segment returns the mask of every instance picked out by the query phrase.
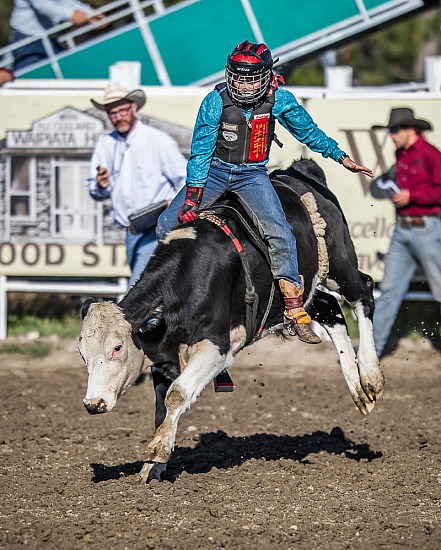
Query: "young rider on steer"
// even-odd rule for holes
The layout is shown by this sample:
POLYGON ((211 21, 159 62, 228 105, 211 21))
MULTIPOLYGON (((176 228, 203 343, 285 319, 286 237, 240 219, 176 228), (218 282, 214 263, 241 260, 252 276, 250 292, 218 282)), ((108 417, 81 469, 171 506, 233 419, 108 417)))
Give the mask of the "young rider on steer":
POLYGON ((195 124, 190 157, 187 166, 186 186, 178 194, 159 219, 157 229, 158 239, 163 239, 168 231, 177 226, 177 219, 180 223, 196 219, 198 209, 206 208, 227 191, 233 191, 258 228, 262 237, 268 244, 273 278, 278 280, 285 302, 284 321, 289 333, 295 332, 302 341, 309 343, 317 343, 321 341, 311 328, 311 319, 304 309, 302 297, 304 291, 303 278, 299 273, 295 238, 287 221, 279 199, 271 183, 266 166, 268 162, 271 143, 275 137, 275 118, 299 141, 326 158, 330 157, 352 172, 361 172, 372 178, 372 170, 355 163, 338 145, 319 128, 291 92, 279 86, 283 79, 274 74, 272 54, 265 44, 257 44, 244 41, 237 46, 228 58, 225 72, 226 82, 220 83, 202 101, 195 124))

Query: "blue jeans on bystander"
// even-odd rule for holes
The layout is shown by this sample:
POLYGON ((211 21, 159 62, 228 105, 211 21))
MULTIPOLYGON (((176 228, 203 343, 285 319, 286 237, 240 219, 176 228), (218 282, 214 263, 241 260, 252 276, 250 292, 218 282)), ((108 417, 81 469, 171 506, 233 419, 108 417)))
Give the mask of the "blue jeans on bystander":
MULTIPOLYGON (((14 70, 19 70, 31 64, 36 63, 45 59, 48 57, 42 41, 40 40, 35 40, 35 41, 18 48, 13 52, 14 58, 14 70)), ((10 43, 12 44, 26 38, 32 38, 15 30, 13 30, 11 34, 10 43)), ((56 41, 51 38, 50 42, 55 53, 59 53, 62 49, 56 41)))
POLYGON ((427 216, 425 227, 416 227, 404 228, 399 225, 395 228, 390 245, 384 261, 384 275, 381 284, 381 297, 376 301, 373 323, 374 339, 378 357, 383 352, 403 299, 418 266, 419 265, 423 271, 434 299, 441 304, 441 218, 434 216, 427 216))
POLYGON ((127 261, 130 267, 132 273, 128 283, 128 290, 133 286, 140 277, 151 256, 157 245, 155 227, 154 227, 147 231, 136 235, 127 230, 126 239, 126 247, 127 261))

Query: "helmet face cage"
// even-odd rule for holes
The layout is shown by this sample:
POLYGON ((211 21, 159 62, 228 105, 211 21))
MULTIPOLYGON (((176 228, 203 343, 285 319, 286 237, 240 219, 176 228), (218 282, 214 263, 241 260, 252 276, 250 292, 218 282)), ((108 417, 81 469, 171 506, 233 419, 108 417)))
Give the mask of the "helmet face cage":
POLYGON ((233 102, 241 106, 257 104, 266 95, 270 81, 271 75, 271 69, 263 72, 245 75, 240 74, 231 67, 227 65, 225 74, 228 92, 233 102))
POLYGON ((245 41, 236 47, 236 48, 228 58, 226 68, 225 75, 228 92, 233 103, 239 106, 249 106, 257 104, 264 98, 268 90, 272 74, 273 59, 270 51, 265 44, 256 44, 245 41))

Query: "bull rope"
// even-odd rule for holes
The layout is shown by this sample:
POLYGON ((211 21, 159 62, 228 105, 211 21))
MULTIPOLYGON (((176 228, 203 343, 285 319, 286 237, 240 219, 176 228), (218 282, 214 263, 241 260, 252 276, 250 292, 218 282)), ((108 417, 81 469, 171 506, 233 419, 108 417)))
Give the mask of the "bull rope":
MULTIPOLYGON (((257 332, 255 330, 259 301, 259 297, 255 290, 250 274, 250 270, 248 260, 245 254, 243 254, 243 247, 239 240, 227 225, 225 220, 216 215, 212 210, 198 212, 198 217, 209 221, 218 227, 230 238, 239 254, 245 278, 246 287, 244 300, 246 307, 245 319, 246 339, 246 345, 260 337, 262 333, 272 305, 274 294, 274 282, 272 282, 270 297, 264 316, 257 332)), ((258 242, 254 234, 249 226, 236 209, 226 206, 221 208, 231 208, 238 215, 245 226, 250 231, 256 242, 258 242)), ((259 241, 259 247, 262 251, 262 248, 259 241)))
POLYGON ((310 218, 313 229, 317 242, 318 264, 318 278, 321 283, 326 280, 329 273, 329 257, 327 251, 325 236, 326 232, 325 230, 327 225, 326 222, 318 210, 317 203, 315 198, 312 192, 308 192, 300 196, 288 185, 279 179, 272 185, 283 187, 289 190, 299 197, 306 209, 310 218))
POLYGON ((311 192, 307 192, 299 198, 305 206, 311 219, 313 230, 317 240, 318 258, 318 277, 321 282, 325 280, 329 273, 329 257, 327 250, 325 238, 326 222, 319 212, 318 209, 316 200, 314 196, 311 192))

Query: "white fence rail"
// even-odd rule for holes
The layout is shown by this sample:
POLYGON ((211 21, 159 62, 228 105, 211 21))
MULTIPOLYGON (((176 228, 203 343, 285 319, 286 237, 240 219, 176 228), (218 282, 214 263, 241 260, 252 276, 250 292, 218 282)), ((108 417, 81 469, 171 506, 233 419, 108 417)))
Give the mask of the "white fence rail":
MULTIPOLYGON (((7 301, 9 292, 36 292, 52 294, 60 294, 101 297, 115 297, 118 301, 123 297, 126 292, 128 279, 123 277, 118 278, 116 282, 111 281, 107 282, 86 281, 82 280, 71 282, 34 281, 22 278, 10 280, 4 275, 0 275, 0 341, 6 339, 7 335, 7 301)), ((431 293, 426 291, 408 291, 403 299, 406 301, 432 301, 433 297, 431 293)), ((382 293, 378 290, 374 290, 374 298, 377 299, 382 293)))

